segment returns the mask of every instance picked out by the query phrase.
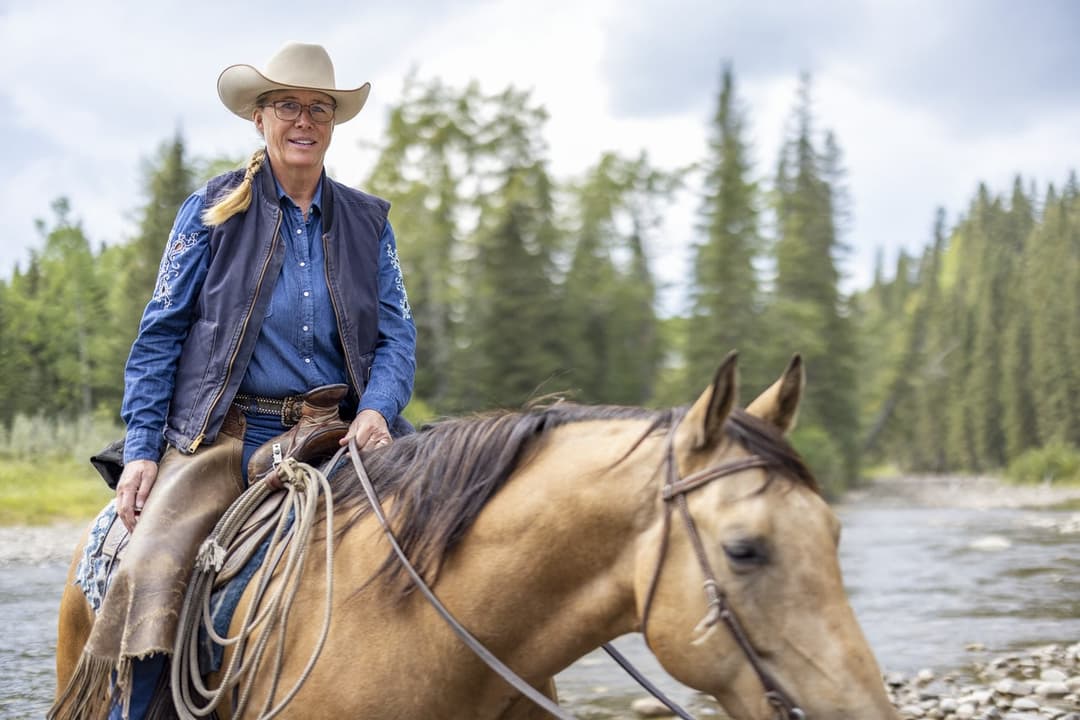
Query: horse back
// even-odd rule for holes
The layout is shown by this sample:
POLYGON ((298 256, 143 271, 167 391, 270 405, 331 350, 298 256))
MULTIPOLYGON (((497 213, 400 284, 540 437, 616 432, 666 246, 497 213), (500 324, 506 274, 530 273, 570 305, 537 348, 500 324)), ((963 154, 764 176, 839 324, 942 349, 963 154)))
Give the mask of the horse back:
POLYGON ((75 582, 76 570, 89 535, 89 528, 83 535, 73 554, 61 600, 58 617, 56 655, 57 697, 67 687, 89 635, 94 619, 93 611, 80 587, 75 582))

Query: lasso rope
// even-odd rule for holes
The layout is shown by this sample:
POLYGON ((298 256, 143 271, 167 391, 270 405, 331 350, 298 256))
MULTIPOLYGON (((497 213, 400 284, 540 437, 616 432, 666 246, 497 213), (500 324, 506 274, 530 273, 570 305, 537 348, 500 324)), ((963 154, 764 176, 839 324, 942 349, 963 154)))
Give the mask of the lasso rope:
POLYGON ((230 507, 200 549, 181 612, 170 678, 174 705, 180 720, 195 720, 209 716, 236 688, 240 698, 232 716, 241 717, 247 706, 255 679, 264 673, 258 672, 271 637, 277 635, 277 649, 273 665, 267 669, 272 683, 256 720, 269 720, 281 712, 308 678, 324 645, 329 630, 333 587, 333 505, 328 479, 316 468, 287 457, 277 468, 286 493, 264 560, 257 574, 259 581, 236 636, 220 637, 214 630, 209 606, 214 582, 234 539, 247 519, 273 490, 264 480, 250 487, 230 507), (288 617, 301 581, 317 512, 320 492, 323 496, 326 522, 326 598, 323 627, 304 671, 281 701, 272 707, 281 674, 288 617), (198 664, 198 630, 200 623, 214 643, 235 649, 216 689, 206 687, 198 664), (270 581, 284 554, 285 562, 276 588, 260 612, 270 581), (254 642, 249 659, 243 660, 249 640, 254 642), (289 527, 290 509, 294 521, 289 527))

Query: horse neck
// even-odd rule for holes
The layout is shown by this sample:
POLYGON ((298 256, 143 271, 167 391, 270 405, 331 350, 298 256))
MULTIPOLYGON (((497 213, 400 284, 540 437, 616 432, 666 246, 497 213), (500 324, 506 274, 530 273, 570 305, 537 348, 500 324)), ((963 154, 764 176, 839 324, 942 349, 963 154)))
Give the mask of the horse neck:
POLYGON ((506 638, 505 647, 556 669, 606 641, 637 628, 634 574, 639 548, 638 538, 655 522, 658 505, 656 470, 660 461, 661 439, 647 438, 629 459, 615 463, 636 442, 646 425, 636 421, 574 423, 552 431, 534 455, 491 500, 457 551, 446 562, 438 584, 438 592, 482 599, 485 628, 495 628, 489 636, 506 638))

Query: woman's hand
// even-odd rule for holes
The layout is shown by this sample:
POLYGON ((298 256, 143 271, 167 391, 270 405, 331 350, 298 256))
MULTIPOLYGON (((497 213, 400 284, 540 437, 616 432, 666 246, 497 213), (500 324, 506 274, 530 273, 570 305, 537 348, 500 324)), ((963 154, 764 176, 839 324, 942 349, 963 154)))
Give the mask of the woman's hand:
POLYGON ((350 425, 348 432, 340 441, 340 445, 345 445, 355 436, 357 445, 361 450, 370 450, 390 444, 392 441, 385 418, 377 410, 367 409, 359 412, 350 425))
POLYGON ((133 532, 138 521, 139 516, 156 480, 158 468, 158 464, 150 460, 134 460, 125 464, 116 489, 116 505, 118 514, 129 532, 133 532))

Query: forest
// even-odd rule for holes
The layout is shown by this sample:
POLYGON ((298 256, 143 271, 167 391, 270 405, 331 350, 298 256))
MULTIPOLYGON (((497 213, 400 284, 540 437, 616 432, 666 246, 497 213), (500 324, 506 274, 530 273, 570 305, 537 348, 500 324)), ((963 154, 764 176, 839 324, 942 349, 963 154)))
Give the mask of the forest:
MULTIPOLYGON (((744 403, 776 378, 796 351, 806 360, 808 387, 793 440, 829 493, 852 486, 873 467, 923 473, 1023 472, 1045 481, 1080 477, 1080 370, 1071 358, 1080 357, 1080 186, 1075 175, 1041 189, 1018 175, 1012 188, 979 187, 967 208, 927 209, 927 233, 921 254, 901 253, 892 267, 880 261, 871 287, 844 292, 842 283, 849 209, 840 139, 816 124, 808 77, 801 82, 777 165, 764 173, 752 166, 745 109, 730 66, 721 72, 709 124, 709 142, 692 168, 657 168, 646 154, 601 154, 581 177, 554 178, 548 169, 544 108, 513 86, 495 94, 412 78, 391 112, 364 190, 389 199, 409 296, 418 328, 418 370, 413 401, 405 414, 415 421, 494 407, 519 407, 538 397, 559 394, 580 402, 668 406, 700 394, 727 350, 739 349, 744 403), (683 193, 693 193, 698 211, 683 308, 661 313, 654 263, 664 248, 664 214, 683 193)), ((75 209, 62 197, 53 202, 53 217, 37 221, 40 237, 30 258, 0 281, 0 453, 26 449, 26 438, 48 441, 50 424, 118 428, 124 364, 179 204, 207 178, 245 159, 194 157, 179 132, 148 157, 135 235, 93 247, 75 209)))

